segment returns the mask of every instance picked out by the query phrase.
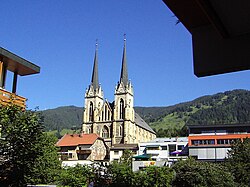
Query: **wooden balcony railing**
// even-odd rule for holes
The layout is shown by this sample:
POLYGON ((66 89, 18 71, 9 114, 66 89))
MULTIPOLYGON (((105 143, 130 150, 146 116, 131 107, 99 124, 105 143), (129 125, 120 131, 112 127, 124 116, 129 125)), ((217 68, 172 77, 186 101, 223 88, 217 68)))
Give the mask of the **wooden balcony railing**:
POLYGON ((90 150, 76 150, 76 153, 79 154, 91 154, 92 151, 90 150))
POLYGON ((24 108, 26 107, 26 98, 19 96, 13 93, 7 91, 0 88, 0 104, 3 105, 13 104, 21 107, 24 108))

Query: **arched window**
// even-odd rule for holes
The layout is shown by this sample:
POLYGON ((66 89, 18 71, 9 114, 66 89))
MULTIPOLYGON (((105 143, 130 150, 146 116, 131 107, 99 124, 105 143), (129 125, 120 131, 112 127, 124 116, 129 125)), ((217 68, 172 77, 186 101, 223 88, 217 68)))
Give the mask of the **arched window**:
POLYGON ((89 111, 89 121, 93 121, 94 117, 94 113, 93 115, 94 111, 93 108, 93 104, 94 103, 90 102, 89 111))
POLYGON ((102 138, 109 138, 109 130, 107 126, 104 126, 102 130, 102 138))
POLYGON ((105 122, 107 119, 107 106, 105 106, 105 122))
POLYGON ((120 119, 124 119, 125 115, 123 114, 125 113, 124 108, 124 103, 123 99, 120 99, 120 111, 119 109, 120 113, 120 119))
POLYGON ((88 127, 87 130, 87 134, 90 134, 91 132, 91 127, 88 127))
POLYGON ((123 128, 121 124, 119 127, 119 136, 122 136, 123 134, 123 128))

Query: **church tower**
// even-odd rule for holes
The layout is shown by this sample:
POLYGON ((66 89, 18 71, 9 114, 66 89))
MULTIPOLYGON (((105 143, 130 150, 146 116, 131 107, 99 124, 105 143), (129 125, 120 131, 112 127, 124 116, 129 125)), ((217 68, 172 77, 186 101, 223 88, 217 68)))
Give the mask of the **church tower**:
POLYGON ((122 65, 120 79, 115 89, 114 113, 113 114, 113 133, 112 144, 116 144, 125 143, 123 144, 131 143, 135 142, 136 137, 135 136, 135 126, 134 111, 133 104, 134 106, 133 88, 131 83, 128 79, 127 59, 126 58, 126 39, 124 36, 124 45, 123 50, 122 65))
POLYGON ((126 39, 124 36, 124 41, 122 63, 120 78, 116 87, 114 97, 114 102, 111 103, 104 99, 103 91, 99 83, 98 74, 98 54, 97 43, 96 46, 94 63, 91 82, 85 93, 85 103, 83 115, 83 121, 82 128, 83 132, 87 134, 94 133, 98 134, 102 138, 103 138, 107 146, 111 147, 117 144, 134 144, 139 142, 143 142, 151 140, 155 138, 155 132, 148 125, 134 110, 134 96, 133 87, 131 83, 128 78, 128 74, 126 54, 126 39))
POLYGON ((94 63, 92 75, 91 83, 87 89, 85 95, 85 104, 83 116, 83 124, 82 128, 83 132, 88 133, 86 134, 93 133, 97 133, 98 129, 97 124, 97 122, 101 120, 99 119, 100 113, 104 103, 104 98, 103 91, 99 83, 98 72, 98 44, 96 43, 95 55, 94 59, 94 63))

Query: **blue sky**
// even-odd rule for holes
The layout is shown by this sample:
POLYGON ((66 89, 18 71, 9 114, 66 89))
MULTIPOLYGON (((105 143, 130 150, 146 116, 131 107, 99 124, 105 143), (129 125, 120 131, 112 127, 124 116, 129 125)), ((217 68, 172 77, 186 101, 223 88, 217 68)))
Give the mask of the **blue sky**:
MULTIPOLYGON (((27 104, 29 109, 33 109, 38 106, 40 110, 70 105, 83 106, 84 102, 84 93, 90 83, 95 49, 95 41, 98 37, 99 45, 99 80, 104 91, 104 95, 109 101, 113 101, 115 86, 119 79, 120 74, 123 42, 123 33, 127 34, 127 57, 129 76, 134 87, 135 106, 167 106, 191 100, 204 95, 208 95, 235 89, 250 89, 250 71, 245 71, 201 78, 197 78, 193 73, 192 48, 191 35, 181 24, 175 25, 176 19, 168 8, 161 0, 119 0, 88 0, 77 0, 71 1, 67 0, 44 0, 40 1, 28 0, 1 0, 1 15, 0 46, 40 66, 42 70, 40 74, 18 78, 17 94, 28 98, 27 104)), ((7 89, 11 90, 13 74, 9 73, 7 79, 7 89)))

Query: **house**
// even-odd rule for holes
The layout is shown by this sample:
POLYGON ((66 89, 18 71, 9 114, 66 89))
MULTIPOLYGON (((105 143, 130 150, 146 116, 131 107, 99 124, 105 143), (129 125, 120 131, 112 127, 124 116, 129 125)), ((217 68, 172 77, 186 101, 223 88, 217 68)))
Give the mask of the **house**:
POLYGON ((132 163, 132 167, 133 171, 136 171, 143 168, 151 165, 160 166, 170 166, 179 159, 186 159, 188 155, 188 138, 186 137, 178 137, 174 138, 157 138, 151 141, 143 143, 139 143, 139 150, 138 155, 133 157, 135 159, 132 163))
POLYGON ((161 160, 171 160, 172 156, 173 157, 184 155, 187 155, 187 152, 183 152, 188 143, 188 138, 186 137, 178 137, 174 138, 157 138, 151 141, 139 144, 139 155, 150 155, 151 159, 154 160, 160 161, 161 160))
POLYGON ((125 150, 127 150, 131 151, 132 155, 133 156, 138 154, 138 150, 139 150, 138 144, 114 144, 110 149, 110 161, 118 161, 121 157, 123 154, 125 150))
POLYGON ((0 48, 0 105, 14 104, 24 108, 26 107, 26 98, 17 94, 17 82, 18 76, 25 76, 39 73, 40 71, 40 67, 32 63, 1 47, 0 48), (13 74, 13 79, 12 90, 11 92, 6 90, 6 77, 8 72, 14 73, 13 74))
POLYGON ((92 161, 101 161, 105 159, 108 150, 106 145, 103 139, 96 134, 92 133, 93 134, 85 134, 82 133, 78 134, 65 134, 56 144, 60 149, 59 154, 60 152, 60 159, 64 162, 63 165, 72 165, 72 162, 74 166, 77 163, 82 163, 78 161, 89 161, 88 164, 92 161))
POLYGON ((216 125, 188 125, 189 131, 188 141, 189 149, 189 155, 199 160, 204 161, 210 161, 214 162, 223 161, 227 157, 227 153, 230 148, 232 143, 237 140, 241 140, 245 138, 250 138, 250 124, 220 124, 216 125))
POLYGON ((99 85, 98 64, 98 56, 97 43, 96 48, 91 82, 88 88, 85 93, 85 105, 84 109, 83 118, 82 130, 87 134, 96 133, 105 140, 106 144, 110 147, 116 144, 135 144, 141 142, 149 141, 156 138, 156 134, 153 130, 134 110, 134 96, 133 87, 131 81, 129 81, 127 64, 126 55, 126 39, 124 39, 123 55, 122 60, 122 64, 120 78, 117 85, 114 89, 114 101, 110 103, 104 98, 104 94, 100 84, 99 85))

